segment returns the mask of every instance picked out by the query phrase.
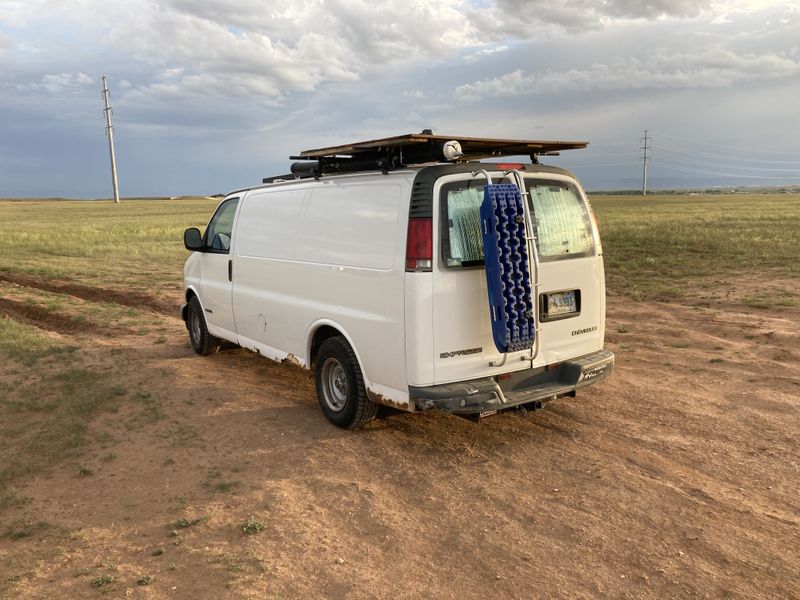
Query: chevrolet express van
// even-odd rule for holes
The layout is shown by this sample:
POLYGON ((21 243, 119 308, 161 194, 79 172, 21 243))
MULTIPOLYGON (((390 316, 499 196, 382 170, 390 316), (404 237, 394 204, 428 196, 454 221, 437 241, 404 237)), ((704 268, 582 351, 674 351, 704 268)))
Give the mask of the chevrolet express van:
POLYGON ((224 339, 274 360, 291 362, 313 370, 320 407, 330 422, 345 428, 360 427, 374 417, 380 404, 412 412, 436 409, 474 418, 513 408, 529 410, 606 378, 613 369, 614 355, 603 348, 606 304, 602 247, 590 205, 576 178, 564 169, 538 164, 537 156, 554 150, 583 147, 585 143, 450 138, 427 133, 304 152, 292 175, 269 178, 262 184, 227 194, 204 230, 188 229, 183 240, 191 253, 184 268, 185 303, 181 309, 194 351, 212 355, 224 339), (510 302, 519 304, 530 326, 530 337, 520 345, 505 347, 497 343, 496 308, 490 305, 492 294, 481 207, 497 185, 521 200, 521 213, 514 217, 522 236, 516 246, 524 273, 515 275, 531 283, 510 302), (471 161, 472 157, 530 154, 531 164, 497 164, 471 161))

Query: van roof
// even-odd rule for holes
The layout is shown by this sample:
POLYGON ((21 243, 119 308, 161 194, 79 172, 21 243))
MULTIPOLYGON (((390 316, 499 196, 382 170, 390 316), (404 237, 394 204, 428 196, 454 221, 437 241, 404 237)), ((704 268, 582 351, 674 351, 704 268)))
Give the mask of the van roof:
MULTIPOLYGON (((414 181, 414 187, 418 194, 422 187, 430 192, 436 179, 444 175, 467 173, 483 170, 490 172, 505 171, 513 167, 506 163, 501 163, 471 161, 467 162, 424 164, 407 167, 393 171, 391 175, 412 177, 414 181)), ((307 183, 310 177, 300 177, 294 174, 287 174, 264 179, 261 185, 250 186, 234 190, 225 195, 235 194, 257 189, 267 189, 274 186, 293 185, 303 183, 307 183)), ((574 179, 575 175, 570 171, 560 167, 533 163, 513 165, 526 174, 553 174, 566 176, 574 179)), ((324 175, 324 179, 342 179, 368 175, 377 176, 390 174, 385 171, 373 169, 368 171, 350 172, 324 175)))

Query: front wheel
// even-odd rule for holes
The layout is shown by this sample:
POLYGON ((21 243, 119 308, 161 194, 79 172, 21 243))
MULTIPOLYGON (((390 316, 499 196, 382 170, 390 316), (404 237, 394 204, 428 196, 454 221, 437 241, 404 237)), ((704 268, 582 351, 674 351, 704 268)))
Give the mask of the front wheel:
POLYGON ((201 304, 195 295, 188 302, 186 326, 189 332, 190 340, 192 346, 195 352, 201 355, 209 355, 218 351, 220 346, 220 340, 209 333, 207 327, 201 304))
POLYGON ((315 366, 315 378, 317 394, 323 412, 332 423, 340 427, 349 429, 361 427, 376 416, 378 406, 367 398, 362 374, 354 351, 343 337, 337 336, 324 341, 318 350, 315 366))

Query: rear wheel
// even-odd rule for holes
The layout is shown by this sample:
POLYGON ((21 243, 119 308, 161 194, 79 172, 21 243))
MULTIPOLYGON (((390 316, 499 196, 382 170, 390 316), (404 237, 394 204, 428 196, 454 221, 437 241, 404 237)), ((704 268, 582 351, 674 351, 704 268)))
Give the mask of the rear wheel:
POLYGON ((368 399, 361 371, 353 349, 343 337, 337 336, 324 341, 318 350, 315 366, 315 378, 317 394, 323 412, 330 421, 340 427, 350 429, 362 426, 375 417, 378 406, 368 399))
POLYGON ((186 325, 189 333, 191 344, 195 352, 201 355, 209 355, 218 351, 220 346, 220 340, 209 333, 207 327, 201 304, 195 295, 188 302, 186 325))

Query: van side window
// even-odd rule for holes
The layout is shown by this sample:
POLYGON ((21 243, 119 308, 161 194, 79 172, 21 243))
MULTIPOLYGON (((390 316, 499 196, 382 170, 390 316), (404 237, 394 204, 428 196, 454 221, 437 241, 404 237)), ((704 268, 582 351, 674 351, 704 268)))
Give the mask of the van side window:
POLYGON ((231 238, 234 218, 239 198, 232 198, 222 203, 219 207, 209 223, 205 234, 204 243, 210 250, 222 253, 228 253, 230 249, 231 238))

